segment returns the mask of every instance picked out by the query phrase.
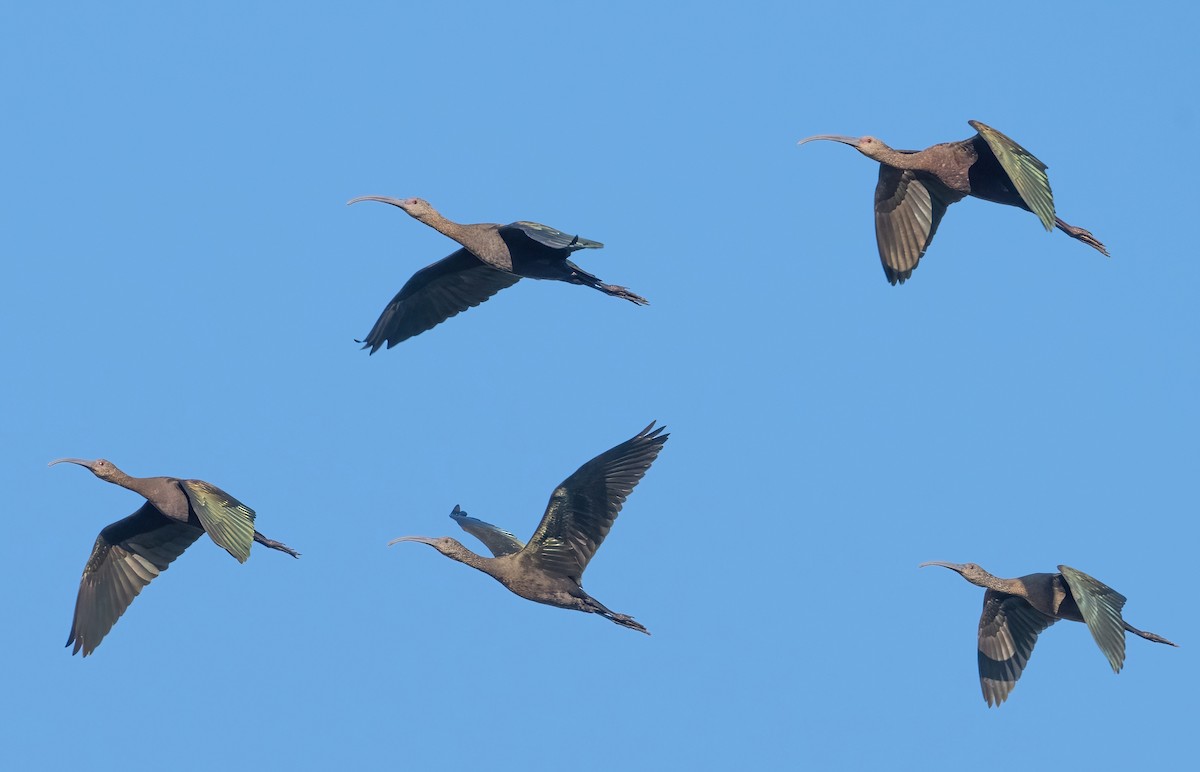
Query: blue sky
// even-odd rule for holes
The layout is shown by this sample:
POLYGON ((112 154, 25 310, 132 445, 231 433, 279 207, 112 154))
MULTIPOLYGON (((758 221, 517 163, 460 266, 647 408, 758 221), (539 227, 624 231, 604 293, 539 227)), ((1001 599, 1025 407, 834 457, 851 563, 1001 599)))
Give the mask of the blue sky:
POLYGON ((1037 768, 1189 763, 1200 629, 1192 608, 1198 370, 1195 242, 1196 10, 1184 4, 1009 4, 1003 11, 952 4, 865 4, 807 8, 791 3, 652 8, 642 4, 9 4, 0 14, 0 93, 5 109, 0 221, 7 289, 1 337, 8 368, 1 472, 9 501, 3 563, 9 594, 0 738, 13 768, 127 770, 130 758, 172 759, 172 769, 252 768, 563 769, 1011 768, 1014 757, 1037 768), (524 602, 485 576, 418 545, 383 546, 398 535, 463 535, 447 515, 456 504, 527 539, 553 487, 586 460, 655 420, 673 433, 584 577, 591 594, 649 627, 650 639, 597 618, 524 602), (1040 226, 1033 214, 972 200, 953 205, 910 283, 889 287, 877 262, 871 208, 877 165, 843 145, 794 143, 813 133, 872 134, 905 149, 969 137, 973 118, 1007 132, 1048 164, 1059 214, 1107 243, 1112 259, 1040 226), (92 658, 63 650, 80 573, 98 529, 140 507, 141 499, 73 467, 44 468, 58 456, 107 457, 130 473, 209 479, 257 510, 259 530, 302 551, 301 561, 261 549, 243 566, 203 538, 137 599, 92 658), (453 243, 388 206, 343 204, 362 194, 421 196, 459 222, 535 220, 606 244, 577 256, 585 269, 650 299, 644 309, 577 286, 528 281, 394 349, 369 357, 354 344, 412 272, 454 250, 453 243), (989 711, 978 693, 974 643, 982 591, 922 560, 975 561, 1004 577, 1074 565, 1127 594, 1126 619, 1182 644, 1175 650, 1130 637, 1125 671, 1115 677, 1083 625, 1062 622, 1046 632, 1009 703, 989 711))

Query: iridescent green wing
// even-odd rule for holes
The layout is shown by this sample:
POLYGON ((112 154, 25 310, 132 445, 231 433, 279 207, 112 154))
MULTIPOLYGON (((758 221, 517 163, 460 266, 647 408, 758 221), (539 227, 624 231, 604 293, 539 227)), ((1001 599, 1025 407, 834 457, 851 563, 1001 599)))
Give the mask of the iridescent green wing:
POLYGON ((1055 228, 1055 212, 1051 189, 1046 172, 1047 166, 1017 143, 1002 133, 978 121, 972 120, 968 123, 976 129, 994 155, 1024 201, 1042 222, 1047 231, 1055 228))
POLYGON ((578 237, 539 223, 527 221, 517 221, 501 228, 519 230, 531 239, 545 246, 557 249, 568 249, 572 251, 588 248, 603 248, 602 243, 578 237))
POLYGON ((1124 622, 1120 613, 1127 599, 1118 592, 1080 571, 1061 564, 1058 568, 1066 582, 1095 641, 1105 655, 1114 671, 1119 672, 1122 668, 1125 656, 1124 622))
POLYGON ((180 480, 181 484, 188 497, 193 511, 212 540, 240 562, 245 562, 249 556, 255 530, 254 526, 255 512, 217 487, 201 480, 180 480))

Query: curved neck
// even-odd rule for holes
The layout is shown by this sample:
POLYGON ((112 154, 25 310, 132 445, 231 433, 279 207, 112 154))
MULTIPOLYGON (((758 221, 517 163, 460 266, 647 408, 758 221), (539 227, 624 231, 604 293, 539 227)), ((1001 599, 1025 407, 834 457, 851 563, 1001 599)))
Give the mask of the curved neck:
POLYGON ((420 215, 417 219, 457 242, 483 261, 505 269, 511 268, 506 245, 500 237, 496 226, 489 224, 462 224, 451 221, 434 210, 420 215))
POLYGON ((111 477, 109 481, 135 492, 144 497, 152 505, 165 515, 177 520, 188 520, 190 507, 187 495, 176 478, 157 476, 159 477, 137 478, 119 472, 119 476, 111 477))
POLYGON ((920 159, 920 153, 903 153, 895 150, 885 145, 881 142, 876 141, 876 147, 869 153, 863 153, 874 160, 897 169, 910 170, 917 170, 925 168, 920 159))
POLYGON ((1023 597, 1027 594, 1023 583, 1014 579, 1005 579, 997 577, 985 571, 980 570, 979 574, 972 577, 963 576, 971 583, 982 587, 1004 593, 1023 597))
POLYGON ((494 576, 493 565, 495 559, 486 557, 476 554, 454 539, 448 537, 446 545, 432 545, 446 556, 494 576))
POLYGON ((144 497, 149 498, 148 494, 155 486, 153 482, 159 478, 135 478, 125 473, 121 470, 113 466, 111 471, 101 479, 120 486, 140 494, 144 497))
POLYGON ((460 243, 464 243, 463 238, 470 239, 477 226, 460 224, 452 221, 435 211, 431 211, 415 217, 421 222, 460 243))

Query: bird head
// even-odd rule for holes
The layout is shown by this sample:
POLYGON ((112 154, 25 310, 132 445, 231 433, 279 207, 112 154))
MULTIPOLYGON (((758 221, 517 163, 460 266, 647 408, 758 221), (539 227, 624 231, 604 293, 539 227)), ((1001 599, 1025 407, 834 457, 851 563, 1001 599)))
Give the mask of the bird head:
POLYGON ((87 468, 95 475, 101 479, 105 480, 109 480, 120 474, 120 470, 116 468, 114 464, 105 459, 99 459, 92 461, 74 458, 60 458, 49 463, 48 466, 52 466, 64 462, 76 464, 87 468))
POLYGON ((387 547, 402 542, 416 542, 426 544, 436 549, 443 554, 451 556, 464 549, 458 541, 450 537, 437 537, 408 536, 396 538, 388 542, 387 547))
POLYGON ((891 149, 884 143, 873 136, 865 136, 858 138, 842 135, 816 135, 801 140, 796 144, 801 145, 811 141, 820 140, 834 141, 849 145, 868 157, 877 158, 880 153, 891 149))
POLYGON ((929 561, 919 565, 919 567, 934 566, 941 566, 956 571, 968 581, 979 586, 987 586, 982 583, 992 576, 976 563, 968 563, 958 564, 940 561, 929 561))
POLYGON ((370 195, 355 198, 346 203, 350 205, 362 201, 377 201, 398 207, 414 218, 423 221, 431 215, 437 215, 436 211, 425 199, 414 197, 400 199, 388 197, 370 195))

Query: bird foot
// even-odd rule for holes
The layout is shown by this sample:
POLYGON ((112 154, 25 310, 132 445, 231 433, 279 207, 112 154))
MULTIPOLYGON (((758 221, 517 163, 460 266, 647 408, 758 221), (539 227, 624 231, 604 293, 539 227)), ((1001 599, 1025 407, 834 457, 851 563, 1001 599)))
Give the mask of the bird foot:
POLYGON ((1131 631, 1147 640, 1168 645, 1178 648, 1178 644, 1172 642, 1156 634, 1135 629, 1131 631))
POLYGON ((611 621, 621 626, 641 632, 647 635, 650 635, 649 631, 632 617, 627 615, 614 612, 610 612, 604 615, 611 621))
POLYGON ((638 305, 649 305, 649 301, 624 287, 616 285, 602 284, 601 289, 608 294, 625 299, 638 305))
POLYGON ((1056 218, 1056 224, 1058 228, 1062 230, 1070 236, 1096 249, 1107 257, 1110 256, 1105 245, 1096 238, 1087 230, 1082 228, 1070 225, 1060 219, 1056 218))
POLYGON ((299 558, 300 554, 295 550, 280 542, 272 540, 255 531, 253 538, 254 541, 268 547, 285 553, 295 558, 299 558))

